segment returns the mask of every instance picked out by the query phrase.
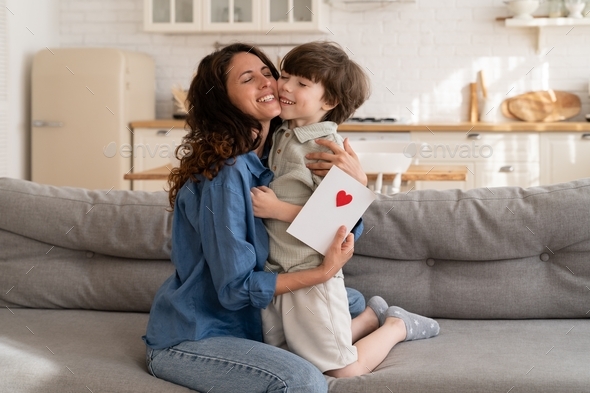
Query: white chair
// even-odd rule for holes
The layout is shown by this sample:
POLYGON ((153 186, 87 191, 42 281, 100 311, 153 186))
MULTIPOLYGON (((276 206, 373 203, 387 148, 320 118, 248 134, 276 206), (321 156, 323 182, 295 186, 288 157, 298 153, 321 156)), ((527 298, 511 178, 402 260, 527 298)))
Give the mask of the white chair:
POLYGON ((408 146, 414 142, 407 141, 393 141, 381 140, 377 141, 365 140, 351 140, 350 145, 358 156, 364 171, 368 174, 377 174, 377 178, 373 187, 375 193, 381 193, 383 188, 383 174, 395 174, 391 187, 391 191, 388 192, 386 187, 385 193, 394 194, 399 192, 401 187, 401 175, 408 169, 412 162, 412 155, 406 151, 408 146))

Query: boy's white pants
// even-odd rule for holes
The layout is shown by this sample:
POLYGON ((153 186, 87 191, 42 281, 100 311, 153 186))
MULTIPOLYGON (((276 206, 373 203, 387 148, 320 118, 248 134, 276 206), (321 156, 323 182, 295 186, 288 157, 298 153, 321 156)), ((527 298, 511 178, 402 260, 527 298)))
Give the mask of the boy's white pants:
POLYGON ((322 284, 290 292, 275 297, 266 309, 262 310, 263 334, 265 343, 286 349, 306 359, 316 366, 322 372, 342 368, 358 360, 357 349, 352 344, 351 319, 348 304, 348 300, 343 278, 335 277, 322 284))

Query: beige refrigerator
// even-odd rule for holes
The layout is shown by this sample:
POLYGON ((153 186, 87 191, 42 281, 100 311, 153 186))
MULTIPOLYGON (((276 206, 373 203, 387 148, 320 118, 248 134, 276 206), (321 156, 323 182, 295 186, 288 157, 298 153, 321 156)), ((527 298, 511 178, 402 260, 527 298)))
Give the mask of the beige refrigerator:
POLYGON ((31 150, 32 181, 51 185, 79 187, 91 189, 131 189, 131 181, 122 179, 132 168, 131 150, 133 141, 129 123, 138 120, 155 119, 155 66, 152 58, 144 54, 109 48, 48 48, 35 54, 32 67, 31 150))

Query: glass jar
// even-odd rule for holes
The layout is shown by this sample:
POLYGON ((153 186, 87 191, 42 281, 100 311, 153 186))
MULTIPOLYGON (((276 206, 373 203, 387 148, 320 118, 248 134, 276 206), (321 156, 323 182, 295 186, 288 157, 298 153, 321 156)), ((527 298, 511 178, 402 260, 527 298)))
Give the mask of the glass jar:
POLYGON ((564 17, 566 13, 565 8, 564 0, 550 0, 548 3, 548 13, 550 18, 555 18, 564 17))

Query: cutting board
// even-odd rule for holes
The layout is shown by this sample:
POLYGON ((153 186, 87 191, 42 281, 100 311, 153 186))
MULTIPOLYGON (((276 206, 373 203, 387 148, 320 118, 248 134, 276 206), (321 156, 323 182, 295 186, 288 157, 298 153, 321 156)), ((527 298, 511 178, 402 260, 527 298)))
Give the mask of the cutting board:
POLYGON ((540 91, 530 92, 513 97, 506 100, 502 103, 502 112, 505 117, 512 118, 532 122, 554 122, 568 119, 577 115, 581 109, 581 101, 577 95, 561 91, 547 90, 549 91, 540 91))

